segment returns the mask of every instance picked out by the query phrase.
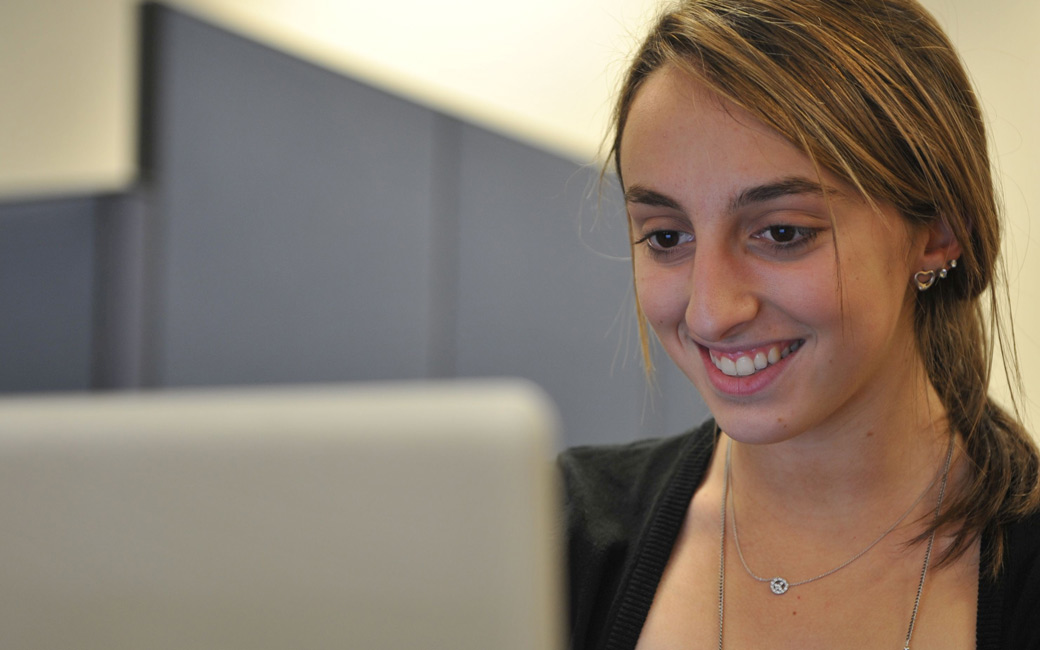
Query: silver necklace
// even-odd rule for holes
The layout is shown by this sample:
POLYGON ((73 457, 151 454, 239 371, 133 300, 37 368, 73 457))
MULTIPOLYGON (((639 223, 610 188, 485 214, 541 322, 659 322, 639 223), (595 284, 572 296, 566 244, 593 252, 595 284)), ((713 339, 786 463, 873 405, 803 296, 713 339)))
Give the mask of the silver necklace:
MULTIPOLYGON (((727 499, 729 488, 729 474, 731 451, 731 444, 727 444, 727 454, 720 517, 720 544, 718 580, 718 601, 719 605, 718 624, 718 650, 723 650, 724 612, 725 577, 725 538, 727 499)), ((935 531, 933 530, 927 543, 926 550, 903 650, 910 650, 910 644, 915 625, 935 537, 935 531)), ((943 470, 933 521, 939 519, 953 453, 953 436, 951 435, 943 470)), ((863 551, 833 570, 809 580, 797 584, 803 584, 822 578, 850 564, 882 539, 908 515, 909 511, 886 532, 863 551)), ((914 504, 919 503, 925 493, 934 485, 934 480, 914 504)), ((744 567, 752 577, 761 580, 752 574, 745 563, 744 567)), ((736 543, 736 521, 734 515, 734 535, 736 543)), ((740 551, 738 543, 738 555, 740 551)))
MULTIPOLYGON (((776 595, 783 595, 791 588, 796 587, 822 579, 850 565, 864 555, 891 533, 904 521, 923 499, 935 484, 939 477, 935 478, 922 492, 906 511, 889 527, 863 549, 837 566, 816 576, 796 582, 791 582, 784 578, 779 576, 771 578, 760 577, 751 570, 743 555, 739 540, 737 516, 735 501, 731 504, 733 533, 736 548, 741 564, 748 575, 758 582, 768 583, 772 593, 776 595)), ((731 445, 727 445, 726 462, 725 470, 728 483, 731 461, 731 445)))

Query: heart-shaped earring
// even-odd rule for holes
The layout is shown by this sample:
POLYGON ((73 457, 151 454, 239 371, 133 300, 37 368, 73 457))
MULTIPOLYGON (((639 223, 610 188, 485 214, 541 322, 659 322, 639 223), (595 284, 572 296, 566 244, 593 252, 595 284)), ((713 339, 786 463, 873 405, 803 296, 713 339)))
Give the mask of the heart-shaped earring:
POLYGON ((924 292, 934 285, 939 274, 934 270, 928 270, 926 271, 919 271, 914 274, 914 279, 918 290, 924 292))

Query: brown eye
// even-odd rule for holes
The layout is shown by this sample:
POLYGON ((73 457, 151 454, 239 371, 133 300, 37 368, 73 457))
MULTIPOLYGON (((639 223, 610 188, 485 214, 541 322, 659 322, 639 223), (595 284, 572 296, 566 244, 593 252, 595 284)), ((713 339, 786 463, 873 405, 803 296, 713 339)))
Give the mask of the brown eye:
POLYGON ((769 227, 770 238, 775 242, 780 243, 785 243, 793 241, 798 235, 798 228, 786 225, 776 225, 769 227))
POLYGON ((760 241, 766 246, 765 250, 769 250, 775 253, 794 253, 810 245, 820 233, 820 229, 816 228, 795 226, 784 224, 778 224, 766 227, 754 234, 753 238, 760 241))
POLYGON ((694 242, 695 238, 692 233, 680 230, 667 230, 663 229, 653 231, 633 243, 637 245, 645 244, 651 253, 661 255, 667 255, 679 252, 685 248, 685 246, 694 242))
POLYGON ((677 231, 659 231, 651 235, 648 240, 652 247, 660 249, 667 249, 675 247, 681 243, 681 233, 677 231))

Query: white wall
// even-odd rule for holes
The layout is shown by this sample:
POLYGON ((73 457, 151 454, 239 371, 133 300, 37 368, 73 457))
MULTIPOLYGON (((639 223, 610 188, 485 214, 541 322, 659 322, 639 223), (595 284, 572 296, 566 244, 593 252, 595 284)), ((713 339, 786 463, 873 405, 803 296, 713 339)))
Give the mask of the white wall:
MULTIPOLYGON (((658 3, 654 0, 527 0, 522 3, 497 3, 480 0, 399 0, 390 4, 379 0, 174 0, 176 4, 329 67, 358 76, 421 101, 585 162, 595 157, 609 113, 609 98, 627 51, 658 3)), ((5 0, 0 6, 0 196, 7 198, 82 191, 105 191, 127 186, 134 177, 135 19, 132 0, 5 0)), ((1040 398, 1040 259, 1029 213, 1040 209, 1040 124, 1035 118, 1040 95, 1040 2, 1025 0, 925 0, 957 42, 979 86, 993 130, 993 149, 1006 193, 1009 218, 1008 257, 1013 302, 1027 391, 1040 398)), ((1040 406, 1028 405, 1034 423, 1040 424, 1040 406)))
MULTIPOLYGON (((1005 237, 1005 252, 1019 352, 1028 400, 1024 413, 1035 434, 1040 426, 1040 286, 1040 230, 1032 228, 1040 208, 1040 123, 1037 119, 1040 95, 1040 3, 1032 0, 925 0, 925 4, 936 14, 956 43, 978 87, 991 130, 991 151, 1004 192, 1008 221, 1005 237)), ((994 372, 1003 373, 1002 367, 995 365, 994 372)))

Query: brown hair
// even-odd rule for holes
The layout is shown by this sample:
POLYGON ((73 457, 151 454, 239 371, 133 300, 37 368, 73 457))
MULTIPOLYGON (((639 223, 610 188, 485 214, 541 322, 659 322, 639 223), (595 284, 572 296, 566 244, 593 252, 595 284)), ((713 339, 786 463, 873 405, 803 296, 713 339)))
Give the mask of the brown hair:
MULTIPOLYGON (((957 532, 942 562, 961 556, 984 532, 994 536, 986 564, 995 574, 1004 558, 1003 529, 1009 523, 1040 507, 1037 448, 1019 420, 1001 409, 987 394, 995 340, 1014 389, 1020 386, 1011 333, 1001 317, 1007 292, 989 291, 987 316, 980 296, 999 279, 1000 211, 990 169, 984 123, 972 85, 951 43, 931 15, 913 0, 686 0, 659 19, 643 43, 625 77, 615 109, 615 130, 610 153, 620 179, 621 138, 633 100, 649 74, 665 66, 679 67, 780 133, 818 164, 859 189, 871 201, 894 205, 911 225, 944 220, 963 249, 958 267, 929 291, 918 294, 915 312, 915 336, 929 379, 946 407, 950 426, 962 434, 973 471, 964 489, 951 496, 941 518, 920 537, 925 540, 933 529, 955 524, 957 532)), ((645 316, 638 314, 645 358, 648 354, 645 316)))

